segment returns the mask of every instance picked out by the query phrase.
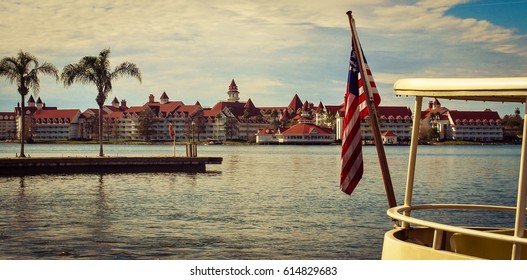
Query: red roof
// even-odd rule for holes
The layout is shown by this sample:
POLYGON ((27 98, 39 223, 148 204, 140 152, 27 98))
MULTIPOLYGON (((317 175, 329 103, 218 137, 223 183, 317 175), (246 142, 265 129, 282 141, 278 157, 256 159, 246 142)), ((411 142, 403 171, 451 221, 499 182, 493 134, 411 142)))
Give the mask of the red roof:
POLYGON ((146 105, 142 105, 144 106, 133 106, 128 108, 125 112, 128 113, 139 113, 144 111, 146 107, 146 105))
POLYGON ((424 111, 421 112, 421 119, 425 119, 426 118, 432 113, 438 113, 442 114, 448 111, 448 109, 444 107, 437 107, 439 108, 432 109, 428 108, 424 111))
POLYGON ((388 132, 384 132, 382 135, 382 136, 393 137, 397 137, 397 135, 390 131, 386 131, 388 132))
POLYGON ((203 108, 203 113, 204 117, 209 118, 215 118, 217 115, 218 114, 214 115, 213 113, 211 109, 212 108, 203 108))
POLYGON ((198 110, 198 109, 202 107, 198 105, 181 105, 175 110, 180 113, 183 112, 187 113, 189 115, 193 113, 198 110))
POLYGON ((391 117, 392 115, 395 119, 399 116, 403 118, 412 116, 411 110, 407 107, 399 106, 380 106, 378 107, 379 117, 383 116, 387 118, 391 117))
POLYGON ((221 101, 217 103, 211 108, 211 112, 209 113, 214 116, 215 116, 220 113, 223 109, 227 108, 237 117, 241 117, 243 116, 246 109, 249 110, 249 117, 256 116, 260 115, 260 110, 256 108, 251 100, 249 99, 246 103, 236 102, 231 102, 221 101))
POLYGON ((70 122, 75 120, 77 118, 76 117, 80 116, 81 112, 79 109, 57 109, 55 110, 38 110, 33 114, 33 118, 36 119, 64 119, 64 120, 68 119, 70 122))
POLYGON ((287 108, 294 111, 295 112, 297 112, 297 110, 302 108, 303 106, 303 104, 297 94, 295 94, 293 98, 289 104, 287 108))
POLYGON ((175 110, 181 106, 185 106, 183 102, 181 101, 171 101, 164 104, 159 104, 155 105, 158 106, 161 113, 167 113, 175 111, 175 110))
POLYGON ((317 126, 313 124, 309 123, 300 123, 293 126, 282 133, 283 134, 306 135, 315 133, 318 134, 334 134, 331 130, 317 126))
POLYGON ((234 80, 235 79, 232 79, 231 84, 229 86, 228 90, 231 91, 238 91, 238 89, 236 84, 234 80))
POLYGON ((326 105, 325 108, 327 112, 327 113, 336 114, 342 107, 343 109, 343 104, 341 105, 326 105))
POLYGON ((115 112, 120 111, 122 110, 118 107, 112 106, 104 106, 104 109, 107 109, 111 111, 111 112, 115 112))
POLYGON ((261 111, 266 110, 271 111, 275 110, 276 111, 281 112, 288 107, 281 107, 259 107, 259 108, 261 111))
POLYGON ((485 120, 489 121, 492 120, 497 121, 501 121, 501 119, 498 113, 494 111, 487 110, 483 111, 462 111, 451 110, 449 113, 453 121, 456 122, 456 120, 461 120, 465 119, 469 120, 471 119, 476 120, 478 119, 482 121, 485 120))
POLYGON ((14 112, 0 112, 0 120, 2 120, 7 116, 8 118, 12 117, 16 117, 16 113, 14 112))
POLYGON ((106 118, 118 119, 122 117, 123 113, 123 112, 118 111, 120 112, 113 112, 109 114, 104 115, 103 117, 106 118))

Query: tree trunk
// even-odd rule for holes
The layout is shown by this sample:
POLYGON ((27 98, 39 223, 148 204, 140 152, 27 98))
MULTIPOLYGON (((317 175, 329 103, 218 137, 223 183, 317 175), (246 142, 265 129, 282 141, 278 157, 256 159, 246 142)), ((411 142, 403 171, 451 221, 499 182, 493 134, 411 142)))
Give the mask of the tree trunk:
POLYGON ((25 96, 21 94, 21 109, 20 113, 21 117, 20 139, 21 146, 20 150, 20 154, 19 157, 25 157, 24 149, 25 133, 25 104, 24 106, 25 100, 25 96))
POLYGON ((103 114, 102 112, 103 108, 103 104, 98 104, 99 106, 99 156, 102 157, 104 156, 103 147, 103 114))

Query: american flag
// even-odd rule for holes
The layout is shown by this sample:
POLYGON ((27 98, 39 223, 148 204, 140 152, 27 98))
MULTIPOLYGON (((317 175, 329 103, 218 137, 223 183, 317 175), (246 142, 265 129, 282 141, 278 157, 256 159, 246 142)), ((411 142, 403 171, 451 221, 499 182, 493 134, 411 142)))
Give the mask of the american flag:
MULTIPOLYGON (((345 97, 345 110, 343 126, 341 162, 342 165, 340 179, 340 189, 347 194, 351 194, 361 179, 363 174, 362 141, 360 126, 361 120, 368 116, 368 109, 366 103, 366 96, 363 81, 360 74, 358 62, 352 48, 350 59, 347 86, 345 97)), ((380 105, 380 98, 370 70, 364 60, 368 77, 371 85, 375 106, 380 105)), ((351 47, 355 48, 354 43, 351 47)))

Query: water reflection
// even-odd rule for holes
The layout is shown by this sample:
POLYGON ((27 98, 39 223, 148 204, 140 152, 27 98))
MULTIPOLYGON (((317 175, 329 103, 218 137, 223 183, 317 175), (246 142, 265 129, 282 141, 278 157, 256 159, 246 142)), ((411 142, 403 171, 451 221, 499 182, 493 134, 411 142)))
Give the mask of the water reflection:
POLYGON ((98 177, 97 194, 95 203, 97 211, 96 212, 96 217, 99 219, 107 220, 108 217, 111 212, 110 206, 109 205, 107 201, 107 193, 104 178, 105 175, 99 173, 98 177))

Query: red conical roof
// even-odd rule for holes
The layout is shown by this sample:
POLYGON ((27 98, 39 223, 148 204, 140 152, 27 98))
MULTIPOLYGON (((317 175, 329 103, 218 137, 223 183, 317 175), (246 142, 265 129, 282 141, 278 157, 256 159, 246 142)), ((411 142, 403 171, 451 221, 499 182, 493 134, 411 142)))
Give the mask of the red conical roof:
POLYGON ((287 108, 293 110, 295 112, 299 109, 301 109, 303 105, 303 104, 297 94, 295 94, 293 98, 289 104, 287 108))
POLYGON ((229 91, 238 91, 237 85, 236 84, 234 80, 233 78, 229 86, 229 91))

